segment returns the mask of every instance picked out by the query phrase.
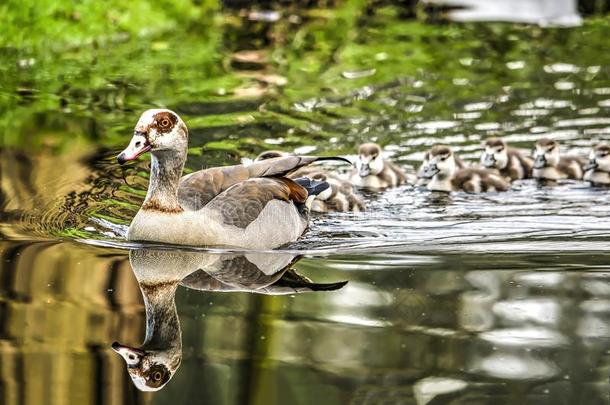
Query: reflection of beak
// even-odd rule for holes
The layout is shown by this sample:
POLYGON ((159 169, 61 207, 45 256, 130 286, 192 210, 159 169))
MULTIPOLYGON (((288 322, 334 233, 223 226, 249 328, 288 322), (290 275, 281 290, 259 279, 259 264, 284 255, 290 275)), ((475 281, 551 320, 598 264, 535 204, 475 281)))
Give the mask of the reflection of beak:
POLYGON ((371 173, 369 164, 362 164, 362 165, 359 171, 359 175, 362 177, 366 177, 367 176, 371 173))
POLYGON ((485 154, 482 162, 485 167, 490 168, 494 167, 496 162, 495 158, 493 154, 485 154))
POLYGON ((143 356, 146 355, 144 351, 121 344, 117 342, 113 342, 111 348, 117 353, 124 359, 129 366, 134 366, 138 364, 143 356))
POLYGON ((597 164, 595 159, 591 159, 584 167, 585 172, 586 171, 595 170, 598 168, 598 164, 597 164))
POLYGON ((428 179, 430 179, 440 172, 436 164, 429 164, 422 169, 420 173, 420 177, 428 179))
POLYGON ((545 155, 537 155, 534 162, 534 168, 539 169, 544 168, 546 165, 546 158, 543 156, 545 155))
POLYGON ((144 132, 136 131, 129 145, 117 156, 117 160, 119 164, 123 164, 127 161, 135 160, 138 157, 152 148, 148 141, 144 132))

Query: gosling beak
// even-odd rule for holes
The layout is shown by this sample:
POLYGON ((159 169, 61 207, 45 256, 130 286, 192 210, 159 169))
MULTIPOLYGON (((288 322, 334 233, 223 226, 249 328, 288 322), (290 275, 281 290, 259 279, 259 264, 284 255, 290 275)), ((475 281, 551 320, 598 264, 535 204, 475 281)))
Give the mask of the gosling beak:
POLYGON ((430 179, 440 172, 436 164, 430 164, 426 166, 421 170, 420 175, 421 178, 430 179))
POLYGON ((371 173, 369 164, 362 164, 362 166, 360 168, 359 173, 360 177, 365 177, 369 175, 371 173))
POLYGON ((117 353, 124 359, 128 366, 134 366, 138 364, 141 360, 141 359, 145 354, 145 352, 139 349, 133 348, 129 346, 123 345, 115 341, 112 344, 112 349, 117 353))
POLYGON ((541 169, 545 167, 546 165, 546 158, 543 156, 545 155, 538 155, 535 157, 534 164, 534 168, 539 169, 541 169))
POLYGON ((144 153, 152 149, 152 147, 147 140, 146 133, 140 131, 136 131, 133 136, 128 146, 117 156, 117 160, 119 164, 123 164, 128 161, 134 160, 144 153))
POLYGON ((482 162, 485 167, 490 168, 494 167, 496 163, 496 162, 495 158, 493 154, 485 154, 483 157, 482 162))
POLYGON ((592 159, 588 161, 588 162, 584 167, 584 171, 596 170, 598 167, 598 165, 595 159, 592 159))

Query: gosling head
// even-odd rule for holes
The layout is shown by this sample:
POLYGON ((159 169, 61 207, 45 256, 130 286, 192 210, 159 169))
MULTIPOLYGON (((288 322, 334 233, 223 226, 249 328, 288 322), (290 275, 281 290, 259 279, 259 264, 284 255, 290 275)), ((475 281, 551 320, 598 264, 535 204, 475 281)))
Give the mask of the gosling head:
POLYGON ((597 144, 590 153, 589 157, 589 161, 585 167, 585 171, 601 171, 610 173, 610 145, 606 144, 597 144))
POLYGON ((365 177, 371 175, 377 175, 383 171, 384 164, 381 147, 379 145, 372 143, 366 143, 359 146, 358 157, 356 163, 356 167, 360 176, 365 177))
POLYGON ((147 350, 135 348, 114 342, 111 348, 125 360, 128 372, 137 388, 142 391, 157 391, 164 387, 170 380, 181 363, 181 350, 147 350))
POLYGON ((443 178, 452 176, 455 172, 457 167, 456 164, 455 157, 450 147, 442 145, 436 145, 430 149, 425 158, 421 169, 419 173, 419 176, 426 179, 431 179, 437 176, 443 177, 443 178))
POLYGON ((166 151, 174 151, 182 153, 186 151, 188 143, 188 133, 186 125, 176 113, 167 109, 149 109, 141 115, 135 127, 133 136, 129 144, 117 157, 119 164, 134 160, 144 153, 149 151, 152 153, 166 151))
POLYGON ((542 138, 536 143, 534 153, 534 169, 541 169, 545 167, 550 167, 559 165, 560 157, 559 144, 554 140, 547 138, 542 138))
POLYGON ((509 162, 509 159, 507 151, 507 145, 505 141, 501 139, 497 138, 490 138, 486 140, 484 146, 484 150, 481 157, 481 162, 484 167, 491 169, 495 168, 500 170, 506 168, 509 162))

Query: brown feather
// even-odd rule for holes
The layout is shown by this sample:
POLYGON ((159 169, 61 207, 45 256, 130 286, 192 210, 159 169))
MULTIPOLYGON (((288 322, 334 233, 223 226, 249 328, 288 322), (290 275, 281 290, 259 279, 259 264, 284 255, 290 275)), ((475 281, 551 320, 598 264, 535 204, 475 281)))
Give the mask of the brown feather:
POLYGON ((234 185, 216 197, 205 206, 220 213, 224 223, 242 228, 246 227, 257 218, 269 202, 273 200, 290 201, 301 203, 305 201, 307 197, 307 191, 299 185, 291 180, 286 178, 252 178, 234 185))

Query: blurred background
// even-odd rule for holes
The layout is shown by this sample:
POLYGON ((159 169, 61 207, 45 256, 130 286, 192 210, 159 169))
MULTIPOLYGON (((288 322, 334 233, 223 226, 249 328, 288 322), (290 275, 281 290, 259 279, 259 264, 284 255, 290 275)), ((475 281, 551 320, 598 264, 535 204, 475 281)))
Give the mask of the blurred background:
POLYGON ((364 194, 369 213, 316 216, 305 238, 286 249, 305 257, 294 265, 299 272, 318 282, 350 281, 339 291, 277 297, 177 288, 176 301, 183 334, 183 364, 163 391, 143 394, 133 386, 121 358, 109 348, 114 339, 137 347, 145 335, 145 313, 139 286, 128 259, 129 250, 141 247, 124 242, 125 230, 147 191, 148 157, 124 168, 115 163, 115 155, 126 145, 141 111, 157 106, 175 109, 189 125, 190 145, 186 171, 237 163, 270 148, 306 154, 353 156, 361 141, 379 141, 389 157, 412 173, 432 143, 449 143, 467 160, 478 160, 481 139, 499 135, 526 151, 543 135, 559 139, 565 151, 586 156, 593 143, 610 140, 610 0, 243 1, 183 0, 91 1, 5 0, 0 6, 0 386, 1 404, 310 404, 606 404, 609 400, 610 289, 609 236, 610 193, 572 181, 547 189, 525 180, 504 194, 435 196, 407 186, 381 194, 364 194))

